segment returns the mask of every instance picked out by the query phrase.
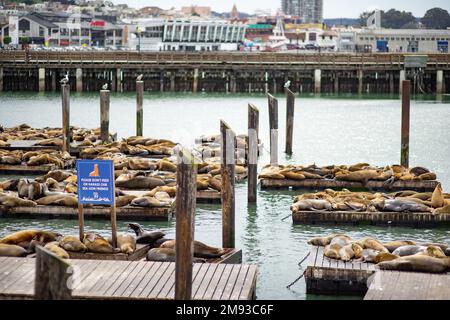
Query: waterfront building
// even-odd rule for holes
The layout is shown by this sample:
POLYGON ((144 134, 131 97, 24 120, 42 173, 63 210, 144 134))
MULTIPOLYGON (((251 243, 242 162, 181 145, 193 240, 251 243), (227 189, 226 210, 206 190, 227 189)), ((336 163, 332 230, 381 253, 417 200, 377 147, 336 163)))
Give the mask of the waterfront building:
POLYGON ((320 50, 333 51, 337 51, 339 37, 337 32, 333 30, 328 30, 321 24, 285 24, 285 35, 289 39, 290 44, 294 45, 299 49, 320 50))
POLYGON ((285 15, 296 16, 300 19, 301 23, 323 23, 323 0, 282 0, 282 9, 285 15))

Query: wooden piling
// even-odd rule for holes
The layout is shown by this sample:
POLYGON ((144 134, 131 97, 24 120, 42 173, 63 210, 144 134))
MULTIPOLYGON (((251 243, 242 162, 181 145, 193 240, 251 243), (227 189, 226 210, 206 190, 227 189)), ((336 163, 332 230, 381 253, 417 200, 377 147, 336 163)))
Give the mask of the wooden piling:
POLYGON ((70 85, 68 84, 62 84, 61 86, 62 100, 62 123, 63 137, 63 141, 62 150, 66 152, 70 152, 70 141, 71 137, 70 128, 70 85))
POLYGON ((72 291, 69 287, 71 283, 71 274, 68 272, 71 265, 47 250, 37 245, 36 250, 37 255, 36 258, 35 281, 35 300, 72 300, 72 291))
POLYGON ((184 149, 178 156, 177 174, 176 215, 176 255, 175 278, 175 300, 192 300, 193 260, 194 248, 194 235, 196 200, 196 176, 197 169, 192 155, 189 151, 184 149))
POLYGON ((0 67, 0 92, 3 92, 3 87, 4 87, 3 83, 4 71, 3 67, 0 67))
POLYGON ((82 204, 78 204, 78 211, 79 229, 79 237, 81 242, 85 241, 84 240, 84 207, 82 204))
POLYGON ((136 84, 136 103, 137 107, 136 112, 136 135, 139 136, 143 136, 143 104, 144 86, 144 82, 142 81, 137 81, 136 84))
POLYGON ((269 117, 270 131, 270 165, 278 165, 278 131, 279 127, 278 122, 278 100, 270 94, 268 94, 269 117))
POLYGON ((110 91, 108 90, 101 90, 100 93, 100 101, 101 133, 101 140, 106 143, 109 142, 109 121, 110 99, 110 91))
POLYGON ((257 203, 257 190, 258 176, 257 172, 258 160, 258 151, 259 129, 259 111, 254 105, 250 104, 248 106, 248 165, 248 203, 257 203))
POLYGON ((401 137, 401 165, 407 168, 409 167, 409 147, 410 125, 410 81, 405 79, 402 83, 402 114, 401 137))
POLYGON ((295 95, 292 91, 287 88, 286 89, 287 108, 286 117, 286 142, 285 153, 289 155, 292 155, 293 151, 292 152, 293 146, 293 135, 294 123, 295 101, 295 95))
POLYGON ((222 197, 222 248, 235 248, 235 158, 236 136, 227 123, 221 120, 220 126, 222 146, 221 168, 222 186, 221 199, 222 197))

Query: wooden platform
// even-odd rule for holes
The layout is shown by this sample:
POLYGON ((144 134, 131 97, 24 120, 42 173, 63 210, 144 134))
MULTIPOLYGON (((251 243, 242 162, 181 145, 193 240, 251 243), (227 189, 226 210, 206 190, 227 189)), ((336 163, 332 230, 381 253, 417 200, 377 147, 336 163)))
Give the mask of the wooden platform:
POLYGON ((215 190, 200 190, 202 191, 197 191, 197 203, 216 204, 220 204, 221 202, 221 193, 215 190))
POLYGON ((430 228, 450 225, 450 214, 445 214, 433 215, 429 213, 416 213, 380 212, 363 212, 341 211, 302 211, 300 212, 292 213, 293 223, 296 224, 332 224, 336 225, 351 224, 387 225, 392 226, 404 226, 418 228, 430 228))
MULTIPOLYGON (((57 165, 53 164, 48 164, 36 166, 20 165, 8 165, 0 164, 0 174, 5 174, 28 175, 33 175, 46 174, 51 171, 61 169, 57 165)), ((72 169, 75 165, 75 158, 64 163, 64 169, 72 169)))
POLYGON ((364 190, 390 192, 405 190, 411 190, 419 192, 433 192, 439 182, 435 180, 431 181, 396 181, 392 186, 386 187, 383 181, 369 181, 365 184, 358 182, 340 181, 332 179, 311 179, 301 180, 279 179, 260 179, 261 189, 305 189, 312 190, 337 189, 364 190))
MULTIPOLYGON (((24 218, 67 219, 78 219, 78 208, 58 206, 17 207, 13 208, 8 208, 0 206, 0 217, 24 218)), ((173 217, 174 205, 171 207, 144 208, 127 206, 125 207, 117 208, 117 219, 120 220, 130 220, 128 219, 143 221, 167 220, 173 217)), ((84 207, 84 216, 88 219, 110 219, 110 207, 84 207)))
POLYGON ((420 273, 378 270, 369 280, 369 288, 363 300, 450 300, 450 274, 436 274, 420 273))
MULTIPOLYGON (((72 292, 74 299, 93 300, 162 300, 174 299, 175 263, 120 261, 70 260, 75 272, 74 277, 79 280, 72 292)), ((250 300, 255 298, 257 271, 257 266, 228 264, 194 264, 192 292, 194 300, 250 300)), ((0 299, 33 299, 34 293, 35 259, 21 258, 0 258, 0 299)))
POLYGON ((150 245, 137 244, 135 252, 130 255, 122 253, 114 254, 106 254, 90 253, 92 252, 85 253, 69 252, 70 259, 87 260, 101 260, 124 261, 138 261, 144 259, 147 253, 151 249, 150 245))
POLYGON ((306 285, 306 290, 307 294, 351 295, 364 295, 367 290, 367 281, 371 275, 375 272, 375 264, 356 262, 346 262, 338 260, 329 259, 323 255, 324 247, 311 247, 310 255, 307 261, 307 266, 305 275, 306 285))

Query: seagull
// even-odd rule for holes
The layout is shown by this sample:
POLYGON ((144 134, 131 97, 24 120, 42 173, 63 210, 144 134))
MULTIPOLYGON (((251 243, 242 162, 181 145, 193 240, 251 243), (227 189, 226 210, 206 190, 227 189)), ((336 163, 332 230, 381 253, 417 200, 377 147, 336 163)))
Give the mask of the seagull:
POLYGON ((291 81, 289 80, 285 83, 284 88, 288 88, 286 89, 290 88, 291 84, 291 81))
POLYGON ((69 83, 69 74, 67 73, 64 78, 60 81, 61 84, 65 84, 64 85, 69 83))
POLYGON ((142 81, 143 79, 143 74, 140 74, 137 78, 136 80, 138 81, 142 81))
POLYGON ((102 86, 102 90, 108 90, 108 83, 106 83, 102 86))

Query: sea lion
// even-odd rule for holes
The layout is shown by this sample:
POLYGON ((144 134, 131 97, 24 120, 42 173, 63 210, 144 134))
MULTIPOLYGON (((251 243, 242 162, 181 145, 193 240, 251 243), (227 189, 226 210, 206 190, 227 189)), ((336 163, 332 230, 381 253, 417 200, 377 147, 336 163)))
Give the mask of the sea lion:
MULTIPOLYGON (((162 262, 174 262, 176 261, 176 257, 175 250, 171 248, 153 248, 147 253, 146 258, 147 261, 162 262)), ((194 257, 193 260, 194 263, 205 263, 206 261, 205 259, 201 258, 194 257)))
POLYGON ((337 244, 332 244, 334 245, 327 245, 324 249, 324 256, 328 258, 333 259, 339 260, 340 259, 340 255, 339 251, 340 251, 342 247, 341 246, 337 244))
POLYGON ((383 246, 388 249, 391 253, 400 247, 410 245, 415 245, 417 244, 413 241, 393 241, 391 242, 383 243, 383 246))
POLYGON ((382 252, 388 253, 390 251, 382 245, 378 240, 371 238, 366 238, 355 242, 358 244, 363 248, 366 249, 372 249, 377 251, 382 252))
POLYGON ((323 210, 326 211, 330 211, 332 210, 332 206, 330 202, 325 200, 316 200, 313 199, 309 200, 302 200, 295 203, 291 206, 291 211, 295 212, 302 211, 319 211, 323 210))
POLYGON ((429 173, 425 173, 419 176, 418 178, 419 180, 432 181, 437 179, 437 175, 435 173, 431 173, 431 172, 429 173))
POLYGON ((153 189, 159 186, 164 186, 165 184, 163 180, 159 178, 153 177, 140 176, 136 176, 126 181, 116 180, 116 186, 120 188, 129 189, 153 189))
POLYGON ((350 244, 351 244, 352 239, 349 237, 345 235, 340 235, 335 237, 331 240, 330 245, 337 244, 342 247, 346 246, 350 244))
POLYGON ((177 166, 171 162, 167 160, 163 159, 159 161, 157 165, 159 170, 163 171, 176 172, 177 170, 177 166))
POLYGON ((84 244, 80 241, 78 237, 70 236, 63 236, 59 242, 59 246, 65 250, 71 252, 85 252, 88 250, 85 244, 84 244))
POLYGON ((450 248, 448 248, 444 250, 445 255, 448 257, 450 256, 450 248))
POLYGON ((340 249, 339 251, 340 259, 343 261, 347 262, 351 260, 355 257, 355 252, 354 252, 352 244, 348 244, 340 249))
POLYGON ((284 169, 286 170, 281 170, 279 173, 285 177, 286 179, 295 180, 301 181, 306 179, 306 176, 300 173, 295 172, 290 170, 291 169, 284 169))
POLYGON ((148 208, 149 207, 161 207, 170 206, 170 203, 168 202, 164 202, 160 201, 154 197, 141 197, 133 200, 132 200, 130 205, 132 206, 148 208))
POLYGON ((57 206, 76 207, 78 206, 78 202, 77 197, 72 195, 66 194, 61 194, 57 195, 52 195, 41 198, 36 201, 37 204, 46 206, 51 205, 57 206))
POLYGON ((148 193, 145 194, 145 196, 154 197, 157 192, 165 192, 169 194, 171 198, 177 197, 176 196, 176 187, 164 186, 160 186, 155 188, 148 193))
POLYGON ((363 249, 361 253, 361 257, 364 262, 373 263, 374 263, 376 257, 379 253, 379 251, 371 249, 363 249))
POLYGON ((415 245, 406 245, 408 246, 403 246, 398 248, 394 251, 393 252, 394 255, 397 255, 401 257, 414 255, 416 254, 424 251, 427 250, 427 247, 423 246, 415 245))
POLYGON ((98 234, 88 233, 84 236, 83 242, 86 246, 89 252, 98 253, 115 253, 120 252, 120 249, 115 249, 110 245, 108 241, 98 234))
POLYGON ((382 263, 380 262, 391 261, 400 258, 400 256, 395 255, 391 253, 381 252, 383 253, 379 253, 374 259, 374 263, 377 264, 382 263))
POLYGON ((359 170, 359 171, 344 173, 346 172, 337 172, 335 176, 335 179, 339 181, 348 181, 361 182, 365 184, 370 180, 377 178, 379 176, 379 172, 376 170, 359 170))
POLYGON ((43 183, 43 182, 47 181, 48 178, 52 178, 58 182, 61 182, 67 179, 73 175, 71 172, 60 170, 56 170, 48 172, 46 175, 36 178, 36 181, 43 183))
POLYGON ((128 168, 131 170, 152 170, 152 171, 157 169, 157 164, 152 161, 147 159, 137 158, 130 158, 128 164, 128 168))
POLYGON ((45 187, 40 183, 36 181, 32 181, 34 182, 29 183, 28 188, 28 197, 27 195, 28 200, 32 200, 34 201, 40 198, 44 195, 45 187))
POLYGON ((0 163, 10 165, 20 165, 22 162, 21 158, 17 156, 12 155, 9 155, 5 156, 1 156, 0 159, 0 163))
POLYGON ((440 247, 434 246, 428 246, 425 251, 418 253, 418 255, 426 255, 431 257, 440 258, 445 258, 446 256, 444 252, 440 247))
POLYGON ((384 204, 383 205, 380 209, 382 210, 380 211, 391 212, 432 212, 432 209, 427 206, 423 204, 417 203, 417 202, 413 200, 401 199, 386 199, 388 200, 384 200, 384 204))
POLYGON ((128 223, 128 227, 132 229, 136 234, 136 243, 139 244, 151 244, 151 245, 157 241, 165 236, 165 233, 159 231, 153 232, 149 232, 144 230, 142 226, 137 223, 128 223))
POLYGON ((208 179, 208 183, 211 188, 219 192, 221 192, 222 188, 222 185, 221 181, 213 177, 211 177, 208 179))
POLYGON ((382 262, 377 266, 382 270, 387 270, 406 271, 415 272, 438 273, 444 273, 448 268, 450 264, 449 258, 444 258, 442 259, 431 257, 424 255, 414 255, 410 256, 402 257, 391 261, 382 262))
MULTIPOLYGON (((225 249, 212 247, 198 241, 194 241, 194 255, 195 257, 208 259, 219 258, 224 254, 224 250, 225 249)), ((161 248, 168 248, 175 249, 176 245, 176 240, 165 241, 160 247, 161 248)))
POLYGON ((131 204, 132 201, 137 198, 137 196, 131 195, 124 195, 126 196, 122 196, 116 197, 116 207, 121 208, 119 207, 124 207, 130 204, 131 204))
POLYGON ((427 169, 423 167, 414 167, 409 170, 409 172, 415 175, 416 176, 418 176, 429 173, 431 172, 427 169))
POLYGON ((360 245, 356 243, 352 243, 351 246, 354 253, 354 257, 355 259, 359 259, 362 258, 362 253, 363 249, 360 245))
POLYGON ((441 183, 438 183, 432 195, 431 202, 432 207, 436 209, 439 208, 443 207, 445 203, 445 200, 443 195, 441 183))
POLYGON ((0 257, 25 257, 27 254, 27 250, 19 246, 10 244, 6 244, 0 243, 0 257))
POLYGON ((58 242, 50 242, 45 245, 44 248, 45 249, 53 253, 57 256, 63 259, 69 259, 70 257, 66 250, 65 250, 58 245, 58 242))
POLYGON ((28 198, 28 187, 30 183, 31 182, 27 179, 20 179, 17 186, 18 196, 19 198, 26 199, 28 198))
POLYGON ((274 179, 281 180, 285 179, 285 176, 278 171, 280 171, 280 167, 278 167, 267 165, 269 166, 264 167, 259 175, 259 179, 274 179))
POLYGON ((36 239, 40 242, 44 243, 53 242, 57 240, 61 235, 57 233, 35 230, 29 229, 31 230, 24 230, 16 232, 4 237, 4 238, 0 239, 0 243, 7 244, 13 244, 17 245, 22 244, 27 244, 24 246, 28 247, 29 243, 34 239, 36 239))
POLYGON ((433 246, 438 247, 443 251, 445 251, 448 247, 449 249, 449 245, 442 243, 423 243, 425 244, 421 244, 421 246, 430 247, 428 246, 433 246))
POLYGON ((117 236, 117 246, 120 250, 122 253, 130 255, 131 254, 135 252, 136 248, 136 241, 135 237, 131 236, 132 235, 122 233, 118 233, 117 236))
POLYGON ((331 240, 335 237, 339 235, 337 234, 330 234, 330 235, 323 237, 319 237, 313 238, 308 241, 308 244, 315 246, 320 246, 324 247, 330 244, 331 240))

